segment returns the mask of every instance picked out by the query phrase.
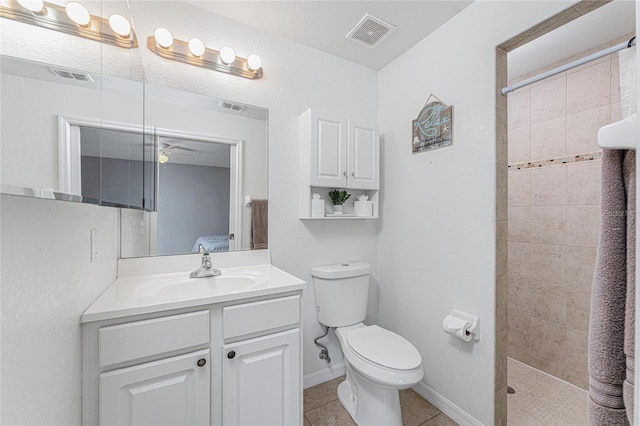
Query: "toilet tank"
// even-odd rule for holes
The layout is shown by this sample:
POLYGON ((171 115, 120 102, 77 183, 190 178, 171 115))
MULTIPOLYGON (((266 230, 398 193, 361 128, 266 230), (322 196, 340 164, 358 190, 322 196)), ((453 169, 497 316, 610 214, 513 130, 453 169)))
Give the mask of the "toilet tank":
POLYGON ((346 263, 313 267, 310 272, 313 278, 318 321, 322 324, 329 327, 341 327, 356 324, 363 321, 366 316, 368 299, 370 264, 363 262, 346 263))

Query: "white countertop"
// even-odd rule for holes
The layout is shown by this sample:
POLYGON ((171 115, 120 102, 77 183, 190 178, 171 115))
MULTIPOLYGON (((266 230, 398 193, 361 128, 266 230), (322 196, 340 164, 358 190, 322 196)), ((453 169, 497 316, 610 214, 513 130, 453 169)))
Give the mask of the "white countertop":
POLYGON ((223 272, 220 277, 189 278, 190 271, 199 267, 201 255, 166 256, 152 258, 124 259, 119 262, 119 271, 117 280, 84 312, 81 318, 82 323, 190 307, 276 294, 306 288, 306 282, 270 264, 270 254, 268 250, 249 252, 211 253, 212 264, 223 272))

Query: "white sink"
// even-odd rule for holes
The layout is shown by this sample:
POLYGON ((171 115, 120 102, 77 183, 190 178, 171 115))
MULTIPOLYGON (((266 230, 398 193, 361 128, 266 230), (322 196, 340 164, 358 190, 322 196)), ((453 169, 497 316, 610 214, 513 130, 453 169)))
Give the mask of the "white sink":
POLYGON ((151 296, 172 298, 181 297, 185 298, 202 297, 206 297, 223 293, 231 293, 244 291, 252 289, 266 283, 267 279, 266 274, 252 273, 227 272, 222 275, 214 277, 198 278, 187 278, 183 280, 174 281, 165 285, 158 286, 153 289, 153 294, 145 294, 151 296))
POLYGON ((212 263, 223 272, 221 276, 201 278, 189 278, 190 271, 201 263, 201 255, 151 257, 135 259, 121 259, 118 263, 118 279, 83 313, 82 322, 88 322, 183 308, 282 293, 305 288, 306 283, 270 264, 270 254, 267 250, 211 254, 212 263))

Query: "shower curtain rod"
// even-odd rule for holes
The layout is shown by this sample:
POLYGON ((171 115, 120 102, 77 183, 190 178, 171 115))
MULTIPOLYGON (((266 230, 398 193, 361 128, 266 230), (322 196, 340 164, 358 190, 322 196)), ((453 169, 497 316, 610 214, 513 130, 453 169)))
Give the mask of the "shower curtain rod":
POLYGON ((628 42, 623 42, 593 54, 543 73, 510 86, 505 87, 501 89, 501 93, 505 95, 518 89, 557 74, 600 58, 636 45, 636 37, 632 37, 628 42))

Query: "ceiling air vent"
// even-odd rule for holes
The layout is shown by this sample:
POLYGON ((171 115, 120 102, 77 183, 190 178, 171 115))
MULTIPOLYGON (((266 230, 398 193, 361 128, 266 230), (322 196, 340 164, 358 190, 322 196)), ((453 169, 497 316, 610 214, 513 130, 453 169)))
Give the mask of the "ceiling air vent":
POLYGON ((219 106, 223 108, 228 109, 235 111, 244 111, 246 107, 247 106, 232 103, 224 101, 220 101, 219 106))
POLYGON ((396 28, 396 27, 384 21, 369 14, 366 14, 359 22, 346 36, 346 38, 359 42, 371 48, 376 47, 379 43, 393 32, 396 28))
POLYGON ((93 83, 94 81, 89 74, 73 71, 49 67, 50 70, 56 75, 62 78, 64 78, 78 81, 89 82, 93 83))

